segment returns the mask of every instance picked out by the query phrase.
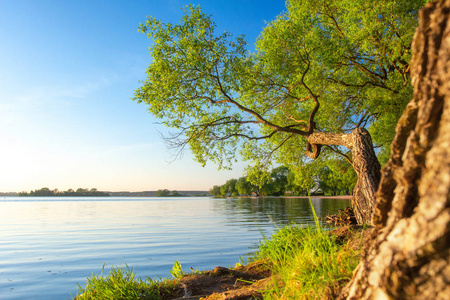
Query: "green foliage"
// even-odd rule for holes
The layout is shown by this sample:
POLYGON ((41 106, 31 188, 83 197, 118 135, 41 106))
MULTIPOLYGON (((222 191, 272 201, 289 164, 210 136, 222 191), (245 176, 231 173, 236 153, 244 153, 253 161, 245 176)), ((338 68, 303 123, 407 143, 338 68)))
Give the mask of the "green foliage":
POLYGON ((331 160, 327 162, 327 166, 323 167, 319 172, 320 181, 319 182, 319 186, 322 191, 328 194, 334 195, 338 195, 342 192, 347 195, 354 187, 357 181, 357 177, 356 173, 352 167, 348 162, 344 160, 337 160, 331 160))
POLYGON ((292 195, 300 195, 307 196, 312 189, 318 186, 322 188, 322 191, 335 195, 339 194, 341 190, 346 193, 353 188, 356 182, 356 174, 347 161, 339 160, 327 160, 324 168, 323 163, 313 163, 298 167, 302 170, 293 172, 286 167, 282 166, 276 168, 269 171, 264 171, 253 168, 247 169, 247 176, 240 177, 238 180, 234 179, 228 180, 223 186, 215 186, 209 190, 210 194, 217 197, 221 196, 252 195, 253 193, 258 196, 284 196, 288 191, 292 195))
POLYGON ((267 166, 260 166, 259 164, 247 167, 246 173, 246 177, 247 181, 251 183, 253 185, 258 187, 258 191, 266 184, 270 181, 270 173, 267 169, 267 166))
POLYGON ((252 195, 253 192, 257 193, 258 192, 258 188, 250 183, 247 179, 246 177, 240 177, 237 181, 236 186, 237 192, 241 195, 252 195))
POLYGON ((289 169, 287 167, 281 166, 272 170, 270 174, 270 177, 266 183, 261 188, 261 194, 266 195, 280 196, 285 194, 286 190, 287 182, 287 174, 289 173, 289 169))
POLYGON ((306 195, 312 189, 316 186, 318 171, 318 167, 321 166, 321 161, 316 161, 309 163, 303 163, 301 162, 295 165, 290 166, 291 171, 289 175, 289 185, 291 190, 295 190, 302 191, 306 195))
MULTIPOLYGON (((412 94, 409 73, 409 62, 411 58, 411 41, 418 21, 418 9, 424 5, 425 0, 394 0, 371 2, 360 0, 289 0, 287 4, 287 11, 265 27, 258 40, 256 53, 246 52, 246 42, 242 36, 235 38, 228 32, 216 34, 214 21, 197 7, 188 6, 180 24, 166 24, 151 17, 139 27, 153 42, 150 52, 153 60, 147 69, 147 78, 135 93, 134 100, 148 104, 149 111, 167 126, 176 130, 166 141, 177 150, 189 146, 197 161, 204 165, 208 159, 218 164, 219 168, 229 168, 239 155, 253 164, 263 166, 275 161, 288 167, 297 174, 295 180, 304 188, 310 187, 315 179, 305 179, 303 167, 310 162, 301 160, 307 136, 314 130, 347 133, 358 127, 368 127, 376 143, 388 148, 393 136, 396 122, 412 94), (320 109, 315 113, 316 100, 320 102, 320 109)), ((322 155, 326 160, 334 155, 325 147, 322 155)), ((265 183, 262 176, 250 181, 260 186, 265 183)), ((317 175, 317 166, 305 172, 317 175)))
POLYGON ((229 179, 225 184, 220 187, 220 191, 222 196, 238 196, 238 192, 236 188, 237 180, 235 179, 229 179))
POLYGON ((221 193, 220 186, 215 185, 214 187, 209 190, 210 195, 212 195, 216 197, 221 196, 221 193))
POLYGON ((78 294, 76 299, 85 300, 115 299, 120 300, 146 299, 153 300, 163 299, 162 294, 165 293, 169 293, 177 286, 177 282, 168 280, 162 282, 154 281, 149 278, 145 280, 136 277, 133 270, 126 266, 126 270, 118 267, 112 267, 108 275, 103 277, 104 265, 100 276, 94 274, 87 279, 86 285, 84 288, 78 285, 78 294))
POLYGON ((245 70, 248 65, 244 59, 246 52, 245 48, 246 44, 242 37, 230 40, 231 35, 226 32, 218 36, 214 33, 215 26, 210 17, 202 13, 200 9, 189 5, 180 25, 166 24, 149 17, 145 25, 140 25, 140 30, 148 35, 154 41, 151 49, 152 63, 147 70, 148 77, 141 88, 136 91, 134 99, 149 104, 149 111, 162 120, 166 126, 178 129, 186 136, 190 137, 188 143, 198 161, 205 165, 207 157, 217 162, 221 167, 231 162, 233 155, 237 148, 233 138, 223 143, 217 143, 209 138, 215 134, 223 135, 236 131, 239 125, 227 122, 227 114, 235 115, 228 106, 219 103, 227 98, 224 94, 231 93, 239 88, 239 73, 245 70), (216 131, 213 127, 207 128, 190 125, 195 124, 207 124, 212 122, 221 122, 224 127, 216 131), (227 149, 225 145, 231 148, 227 149))
POLYGON ((176 260, 172 269, 170 272, 171 275, 175 278, 180 278, 184 276, 185 274, 182 269, 182 267, 179 261, 177 260, 176 260))
POLYGON ((304 188, 300 185, 297 184, 296 178, 296 174, 293 172, 289 172, 287 176, 287 183, 286 190, 289 191, 290 191, 291 195, 295 196, 306 195, 308 194, 308 190, 310 189, 304 188))
POLYGON ((156 196, 159 197, 166 197, 170 196, 170 191, 167 189, 160 189, 156 191, 156 196))

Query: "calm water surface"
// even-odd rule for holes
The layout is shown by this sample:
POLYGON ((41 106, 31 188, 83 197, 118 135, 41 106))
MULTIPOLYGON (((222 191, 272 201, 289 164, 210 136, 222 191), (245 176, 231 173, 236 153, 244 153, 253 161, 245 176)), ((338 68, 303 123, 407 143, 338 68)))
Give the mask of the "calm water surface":
MULTIPOLYGON (((77 282, 84 287, 87 276, 100 273, 104 263, 106 272, 113 266, 130 266, 140 277, 162 278, 169 277, 171 268, 176 260, 180 261, 184 270, 195 269, 211 269, 217 266, 232 266, 256 248, 263 234, 270 236, 277 226, 292 223, 312 223, 312 215, 309 200, 289 198, 237 199, 187 198, 0 198, 0 300, 19 299, 73 299, 77 291, 77 282)), ((349 200, 312 198, 317 215, 322 216, 349 205, 349 200)))

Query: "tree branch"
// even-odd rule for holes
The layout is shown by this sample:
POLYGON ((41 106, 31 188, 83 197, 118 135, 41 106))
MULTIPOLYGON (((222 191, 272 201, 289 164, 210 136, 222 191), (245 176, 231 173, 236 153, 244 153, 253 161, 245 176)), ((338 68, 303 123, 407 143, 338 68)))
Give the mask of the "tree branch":
POLYGON ((344 157, 344 159, 346 159, 350 164, 350 165, 354 166, 353 165, 351 158, 347 155, 339 151, 330 145, 324 145, 328 148, 326 149, 330 149, 333 152, 344 157))

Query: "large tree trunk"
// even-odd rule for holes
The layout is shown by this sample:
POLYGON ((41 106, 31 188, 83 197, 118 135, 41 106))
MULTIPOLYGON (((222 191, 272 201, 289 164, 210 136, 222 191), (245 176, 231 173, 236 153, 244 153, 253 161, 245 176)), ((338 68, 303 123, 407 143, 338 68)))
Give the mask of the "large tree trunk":
POLYGON ((391 158, 383 170, 374 213, 373 223, 375 227, 373 241, 364 249, 362 259, 353 276, 352 280, 341 294, 341 299, 450 299, 450 71, 450 24, 449 20, 450 0, 442 0, 428 5, 421 11, 419 26, 414 39, 413 48, 414 52, 411 71, 415 90, 413 99, 408 105, 397 127, 397 133, 393 143, 391 158))
POLYGON ((357 128, 349 134, 340 134, 314 133, 308 137, 309 145, 307 151, 307 155, 313 159, 317 158, 320 152, 320 145, 337 145, 344 146, 352 150, 352 165, 357 174, 358 180, 353 192, 352 205, 356 218, 359 224, 370 224, 372 217, 375 200, 375 193, 379 184, 380 178, 380 165, 374 152, 371 137, 367 130, 362 128, 357 128))

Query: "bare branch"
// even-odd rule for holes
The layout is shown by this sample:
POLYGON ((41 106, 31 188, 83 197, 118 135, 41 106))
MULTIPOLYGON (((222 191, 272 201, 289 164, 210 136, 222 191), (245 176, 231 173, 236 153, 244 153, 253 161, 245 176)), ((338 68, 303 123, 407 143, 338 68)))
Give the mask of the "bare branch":
MULTIPOLYGON (((276 131, 287 132, 295 133, 303 136, 307 136, 313 132, 313 126, 310 125, 308 128, 308 131, 303 131, 298 129, 292 128, 295 127, 291 125, 287 126, 278 126, 262 117, 260 114, 242 105, 236 101, 232 99, 232 98, 224 89, 220 77, 220 76, 218 71, 216 67, 216 74, 210 74, 210 76, 214 78, 217 82, 219 89, 221 93, 226 99, 222 101, 222 103, 226 102, 234 105, 240 110, 248 113, 252 115, 263 124, 276 131)), ((316 106, 310 116, 310 120, 314 118, 314 116, 318 109, 318 103, 316 100, 316 106)), ((314 97, 318 98, 307 88, 314 97)), ((304 77, 305 73, 302 79, 302 81, 304 77)), ((309 123, 311 124, 311 120, 309 123)), ((308 67, 309 70, 309 64, 308 67)))

